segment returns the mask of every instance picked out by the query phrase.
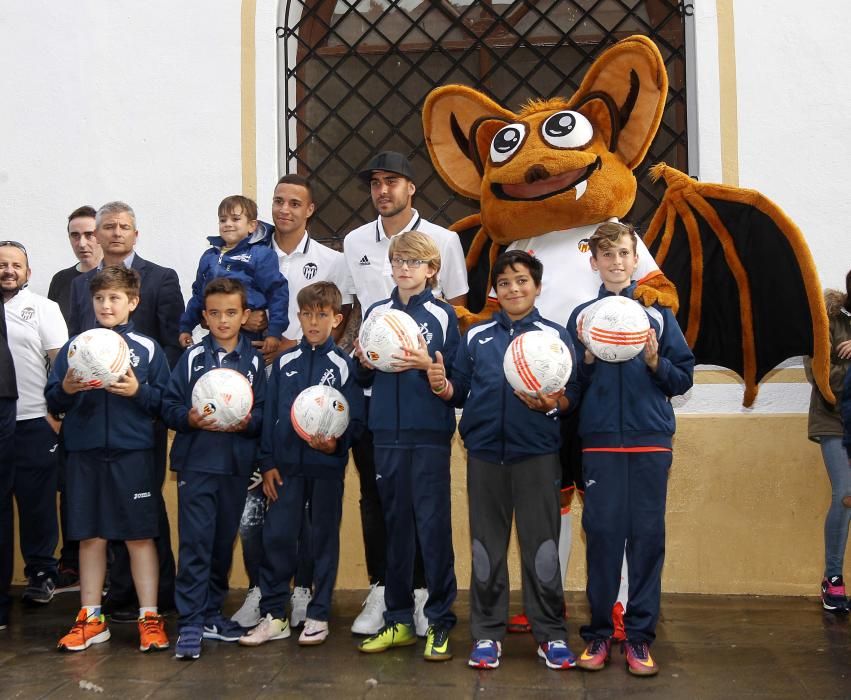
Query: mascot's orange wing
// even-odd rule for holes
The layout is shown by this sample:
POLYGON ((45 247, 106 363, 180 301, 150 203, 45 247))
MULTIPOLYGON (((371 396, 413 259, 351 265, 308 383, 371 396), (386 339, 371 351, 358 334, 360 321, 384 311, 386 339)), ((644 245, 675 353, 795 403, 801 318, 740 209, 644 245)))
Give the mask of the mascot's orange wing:
POLYGON ((763 377, 785 359, 800 355, 813 356, 813 372, 820 391, 830 402, 834 400, 829 384, 829 329, 822 291, 812 256, 800 230, 778 206, 756 191, 699 182, 662 163, 651 170, 652 178, 664 177, 668 189, 643 239, 660 267, 678 289, 680 306, 677 318, 699 363, 719 365, 734 370, 745 380, 744 406, 752 405, 763 377))

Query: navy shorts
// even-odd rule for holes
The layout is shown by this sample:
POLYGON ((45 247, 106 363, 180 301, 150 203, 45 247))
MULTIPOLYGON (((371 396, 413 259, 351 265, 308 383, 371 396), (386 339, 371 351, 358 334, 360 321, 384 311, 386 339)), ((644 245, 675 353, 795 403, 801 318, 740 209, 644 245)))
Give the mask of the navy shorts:
POLYGON ((100 538, 111 540, 136 540, 158 537, 158 507, 160 495, 155 475, 154 450, 91 450, 68 452, 66 462, 66 494, 68 529, 65 534, 68 539, 77 540, 100 538))

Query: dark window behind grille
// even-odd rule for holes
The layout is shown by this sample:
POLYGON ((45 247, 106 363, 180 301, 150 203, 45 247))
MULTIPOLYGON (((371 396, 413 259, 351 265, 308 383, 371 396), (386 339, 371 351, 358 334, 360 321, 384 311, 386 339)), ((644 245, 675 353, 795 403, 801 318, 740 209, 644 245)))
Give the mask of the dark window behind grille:
POLYGON ((311 234, 337 247, 346 232, 375 217, 368 192, 355 175, 380 150, 398 150, 410 158, 417 175, 415 205, 423 216, 445 226, 477 210, 477 203, 458 196, 443 183, 432 167, 423 138, 421 110, 425 97, 435 87, 456 82, 473 86, 514 111, 532 97, 571 96, 594 59, 611 43, 633 34, 646 34, 656 42, 665 60, 670 86, 663 122, 647 158, 638 169, 639 192, 629 219, 644 229, 661 197, 662 187, 651 183, 645 170, 661 160, 687 172, 686 107, 684 25, 676 0, 518 0, 514 2, 464 2, 401 0, 286 0, 279 33, 283 95, 281 172, 299 172, 312 178, 318 208, 310 223, 311 234))

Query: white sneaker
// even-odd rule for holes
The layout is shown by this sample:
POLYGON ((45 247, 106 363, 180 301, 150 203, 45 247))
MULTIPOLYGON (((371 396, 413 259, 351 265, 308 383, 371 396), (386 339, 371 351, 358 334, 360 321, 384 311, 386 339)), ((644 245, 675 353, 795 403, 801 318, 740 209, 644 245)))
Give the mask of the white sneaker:
POLYGON ((255 628, 239 638, 239 644, 246 646, 258 646, 270 641, 288 638, 291 634, 289 623, 286 619, 273 618, 271 614, 267 614, 255 628))
POLYGON ((414 606, 414 611, 413 615, 416 634, 419 637, 425 637, 429 626, 429 622, 425 614, 424 610, 429 594, 427 588, 421 588, 413 590, 414 606))
POLYGON ((262 618, 260 611, 261 592, 259 586, 257 586, 249 589, 243 604, 237 612, 232 615, 231 620, 245 628, 252 628, 258 625, 262 618))
POLYGON ((351 629, 352 633, 364 635, 375 635, 384 624, 384 614, 386 607, 384 599, 385 587, 374 584, 370 587, 370 591, 363 605, 363 609, 354 622, 351 629))
POLYGON ((312 594, 309 588, 296 586, 294 589, 291 598, 291 606, 290 623, 291 627, 296 628, 304 624, 307 617, 307 607, 312 598, 312 594))
POLYGON ((328 622, 306 618, 304 624, 304 628, 298 640, 299 645, 306 646, 322 644, 327 638, 329 633, 328 622))

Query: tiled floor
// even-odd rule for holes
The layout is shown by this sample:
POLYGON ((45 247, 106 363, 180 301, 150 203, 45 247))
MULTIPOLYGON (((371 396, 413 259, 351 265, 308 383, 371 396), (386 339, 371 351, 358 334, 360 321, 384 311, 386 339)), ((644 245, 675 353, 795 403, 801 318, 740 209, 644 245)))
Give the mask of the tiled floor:
MULTIPOLYGON (((656 678, 629 677, 619 650, 614 652, 611 665, 599 673, 549 671, 537 659, 530 635, 512 635, 506 640, 501 668, 489 672, 475 671, 465 665, 470 645, 466 593, 460 593, 456 608, 460 621, 452 636, 456 659, 444 664, 425 663, 421 657, 423 644, 374 655, 359 654, 348 630, 362 600, 363 592, 343 591, 336 593, 331 636, 325 646, 299 648, 295 636, 254 649, 207 641, 198 662, 178 662, 169 651, 145 656, 136 650, 138 640, 135 625, 111 625, 112 640, 81 653, 63 654, 54 651, 57 638, 69 628, 77 609, 77 594, 62 594, 49 607, 28 611, 15 604, 11 627, 0 633, 0 698, 119 698, 127 700, 138 698, 209 700, 216 698, 290 697, 332 699, 355 697, 380 698, 530 698, 553 697, 584 698, 639 697, 699 699, 706 698, 851 698, 851 627, 848 620, 823 614, 816 599, 766 597, 665 595, 654 655, 662 670, 656 678)), ((576 625, 588 616, 583 595, 573 592, 569 597, 571 647, 578 653, 582 649, 576 625)), ((242 591, 231 594, 232 608, 240 604, 242 591)), ((176 637, 173 618, 168 630, 176 637)))

